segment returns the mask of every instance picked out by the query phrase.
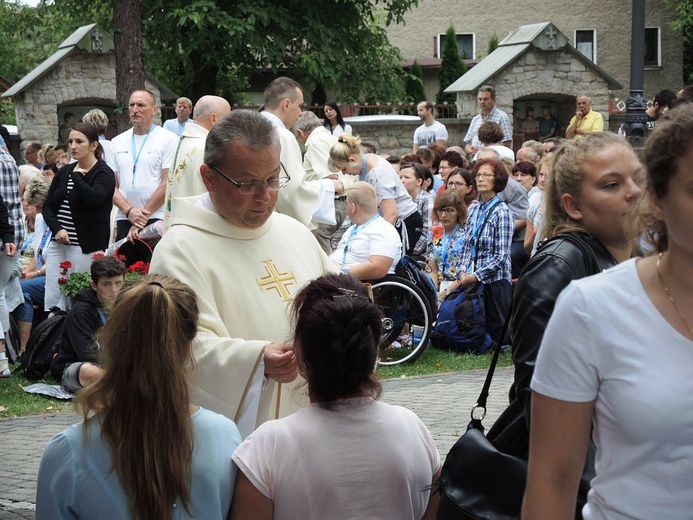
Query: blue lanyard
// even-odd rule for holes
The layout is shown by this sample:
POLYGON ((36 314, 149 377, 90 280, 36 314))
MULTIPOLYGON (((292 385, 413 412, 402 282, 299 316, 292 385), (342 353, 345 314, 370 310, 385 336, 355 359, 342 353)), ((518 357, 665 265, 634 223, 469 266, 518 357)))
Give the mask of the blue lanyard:
POLYGON ((98 312, 98 313, 100 320, 102 321, 102 325, 106 323, 106 317, 102 310, 99 307, 98 312))
POLYGON ((475 270, 475 266, 477 254, 477 244, 478 244, 481 232, 481 228, 486 221, 486 217, 495 206, 500 202, 500 198, 496 195, 488 202, 484 204, 487 205, 480 211, 475 222, 475 226, 473 230, 471 240, 472 248, 471 261, 468 272, 473 273, 475 270))
POLYGON ((348 238, 347 238, 343 253, 342 266, 344 266, 351 241, 353 240, 358 233, 360 231, 371 223, 380 216, 376 214, 368 220, 368 221, 361 225, 356 225, 352 230, 348 238))
POLYGON ((364 154, 363 157, 362 161, 362 165, 361 172, 359 178, 360 181, 365 181, 366 171, 366 154, 364 154))
POLYGON ((132 147, 133 163, 133 167, 132 186, 134 189, 135 181, 135 177, 137 164, 140 156, 145 146, 149 136, 155 128, 155 124, 152 124, 144 139, 142 144, 138 152, 136 152, 135 134, 133 128, 132 139, 132 147))
POLYGON ((43 264, 43 253, 44 249, 52 234, 51 230, 48 226, 44 224, 45 228, 37 250, 36 265, 37 271, 41 268, 43 264))
POLYGON ((441 265, 442 267, 441 274, 445 275, 447 264, 447 258, 448 256, 450 243, 452 240, 459 227, 459 224, 456 224, 451 234, 449 235, 444 231, 441 256, 441 265))

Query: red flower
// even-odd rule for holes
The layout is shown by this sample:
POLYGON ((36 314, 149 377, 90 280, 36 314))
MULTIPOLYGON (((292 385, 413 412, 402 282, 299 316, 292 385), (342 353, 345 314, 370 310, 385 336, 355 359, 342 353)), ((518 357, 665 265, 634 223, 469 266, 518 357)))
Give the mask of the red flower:
POLYGON ((60 285, 64 285, 68 283, 68 279, 64 277, 60 277, 58 280, 58 284, 60 285))
POLYGON ((127 261, 127 257, 126 256, 121 254, 114 255, 117 259, 122 261, 125 262, 127 261))
POLYGON ((128 269, 128 272, 137 272, 143 274, 143 275, 148 273, 150 264, 143 261, 138 261, 130 266, 128 269))
POLYGON ((68 269, 72 268, 72 266, 71 262, 67 261, 64 261, 60 263, 59 267, 62 269, 68 269))
POLYGON ((92 260, 101 259, 99 258, 103 258, 106 256, 102 253, 95 253, 95 254, 91 256, 92 260))
POLYGON ((431 228, 432 237, 435 243, 439 243, 437 242, 442 238, 444 233, 444 229, 443 226, 437 225, 431 228))

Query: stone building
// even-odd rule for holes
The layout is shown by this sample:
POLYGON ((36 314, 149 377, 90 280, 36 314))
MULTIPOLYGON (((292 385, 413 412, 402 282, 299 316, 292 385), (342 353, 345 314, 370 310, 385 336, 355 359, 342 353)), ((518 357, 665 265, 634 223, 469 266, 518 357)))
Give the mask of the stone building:
POLYGON ((558 122, 559 134, 567 127, 570 119, 574 115, 576 94, 584 94, 591 98, 593 111, 601 112, 607 122, 609 117, 609 93, 621 89, 621 85, 569 43, 568 38, 554 27, 550 22, 522 26, 505 38, 493 52, 445 90, 457 94, 458 115, 463 119, 470 119, 478 113, 477 94, 478 88, 483 85, 492 85, 496 90, 496 104, 499 109, 513 115, 514 146, 516 150, 525 139, 538 139, 539 123, 543 115, 558 122))
MULTIPOLYGON (((99 108, 110 114, 117 110, 114 43, 112 37, 94 23, 79 28, 61 44, 56 52, 23 78, 3 93, 1 97, 11 97, 14 101, 18 130, 23 142, 34 140, 53 143, 58 141, 58 127, 63 124, 65 114, 72 113, 75 121, 79 121, 84 114, 94 108, 99 108)), ((177 95, 147 73, 144 86, 155 94, 158 101, 175 99, 177 95)))
MULTIPOLYGON (((399 49, 406 60, 440 59, 446 30, 452 25, 457 33, 458 45, 468 59, 481 60, 487 56, 489 42, 494 34, 501 40, 521 26, 550 21, 555 28, 566 36, 570 44, 617 82, 621 87, 605 92, 613 109, 622 105, 629 92, 632 0, 584 0, 578 1, 558 0, 548 3, 542 0, 523 0, 492 6, 468 0, 423 0, 404 17, 404 23, 390 26, 386 29, 391 43, 399 49)), ((669 23, 676 18, 674 8, 664 0, 647 0, 646 4, 645 23, 645 97, 651 100, 660 89, 668 88, 677 91, 682 85, 683 46, 681 33, 670 28, 669 23)), ((436 82, 425 81, 427 96, 434 99, 438 86, 436 82)), ((579 93, 571 87, 566 93, 574 97, 579 93)), ((425 71, 432 78, 435 71, 425 71)))

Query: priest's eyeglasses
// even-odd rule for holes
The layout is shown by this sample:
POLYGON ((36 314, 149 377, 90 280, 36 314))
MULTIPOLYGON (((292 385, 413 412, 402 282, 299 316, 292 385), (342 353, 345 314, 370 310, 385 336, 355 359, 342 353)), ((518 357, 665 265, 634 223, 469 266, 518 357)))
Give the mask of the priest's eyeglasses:
POLYGON ((209 165, 215 171, 238 188, 240 193, 244 195, 255 195, 261 192, 264 187, 270 192, 276 192, 287 185, 290 180, 290 176, 286 171, 282 163, 279 164, 284 176, 282 177, 271 179, 264 182, 260 181, 246 182, 239 183, 231 178, 226 174, 221 171, 215 166, 209 165))

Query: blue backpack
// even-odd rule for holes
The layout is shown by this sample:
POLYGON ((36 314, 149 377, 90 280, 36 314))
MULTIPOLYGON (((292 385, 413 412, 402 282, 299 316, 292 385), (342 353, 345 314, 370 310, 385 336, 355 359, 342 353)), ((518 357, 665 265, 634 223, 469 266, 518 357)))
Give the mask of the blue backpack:
POLYGON ((429 274, 422 269, 416 259, 406 254, 395 267, 395 273, 407 279, 419 289, 422 291, 425 296, 432 316, 435 316, 436 311, 438 304, 438 292, 434 283, 429 274))
POLYGON ((453 292, 442 302, 431 337, 431 341, 434 347, 465 353, 484 353, 490 348, 492 341, 486 330, 486 322, 484 300, 484 286, 480 282, 469 287, 465 290, 461 289, 453 292))

